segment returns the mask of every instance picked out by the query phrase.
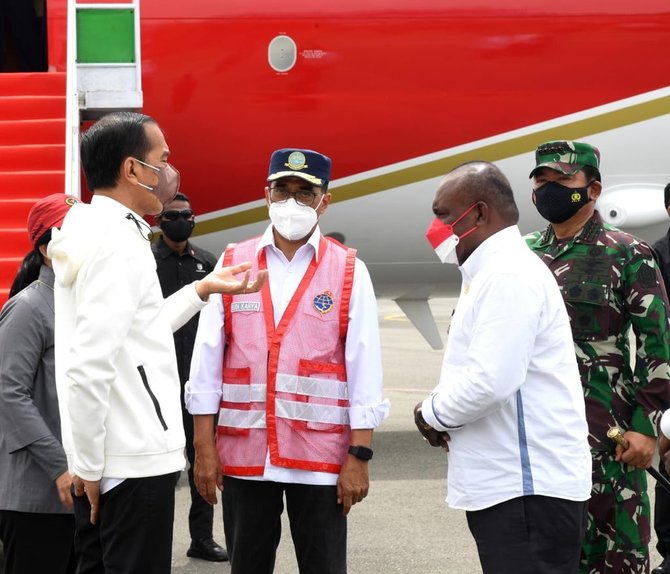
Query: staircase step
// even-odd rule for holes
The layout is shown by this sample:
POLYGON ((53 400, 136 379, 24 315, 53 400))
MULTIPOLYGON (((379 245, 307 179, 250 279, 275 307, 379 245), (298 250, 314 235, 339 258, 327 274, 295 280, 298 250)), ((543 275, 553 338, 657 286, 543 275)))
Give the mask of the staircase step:
POLYGON ((63 144, 65 141, 65 118, 61 119, 44 119, 22 120, 0 120, 0 145, 4 146, 13 145, 44 144, 63 144))
POLYGON ((0 306, 7 299, 10 286, 24 257, 32 248, 27 232, 27 216, 36 200, 49 194, 64 191, 65 179, 65 151, 66 79, 65 73, 48 72, 44 73, 0 73, 0 186, 3 210, 0 219, 0 242, 2 246, 2 256, 0 260, 0 306))
MULTIPOLYGON (((22 258, 32 249, 32 245, 29 239, 27 231, 25 226, 16 228, 0 228, 0 236, 3 242, 2 254, 3 258, 22 258)), ((0 286, 3 283, 0 279, 0 286)))
POLYGON ((0 94, 5 96, 18 95, 56 95, 63 96, 66 91, 66 76, 65 72, 43 72, 41 73, 8 73, 0 74, 0 94))
POLYGON ((29 251, 27 251, 20 257, 4 257, 0 258, 0 285, 9 287, 13 281, 25 255, 29 251))
POLYGON ((30 198, 12 199, 4 199, 2 203, 2 225, 11 228, 17 228, 26 226, 29 212, 32 207, 39 198, 39 197, 30 198))
POLYGON ((20 171, 4 172, 0 171, 0 190, 2 190, 3 200, 12 199, 30 199, 36 197, 43 197, 52 193, 64 192, 65 184, 65 178, 64 169, 49 171, 20 171))
POLYGON ((32 169, 49 170, 53 170, 64 169, 65 161, 65 145, 46 144, 42 145, 0 146, 0 171, 28 171, 32 169))
POLYGON ((0 96, 0 116, 5 120, 48 119, 60 119, 64 118, 66 114, 65 103, 65 94, 58 96, 41 96, 37 95, 29 96, 0 96))

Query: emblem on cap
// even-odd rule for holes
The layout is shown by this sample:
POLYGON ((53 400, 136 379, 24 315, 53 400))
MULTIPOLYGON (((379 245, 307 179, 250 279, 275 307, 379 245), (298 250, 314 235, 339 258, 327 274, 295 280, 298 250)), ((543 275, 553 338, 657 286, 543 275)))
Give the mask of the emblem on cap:
POLYGON ((300 170, 308 166, 306 164, 306 159, 304 153, 297 151, 293 151, 289 156, 286 164, 284 165, 294 170, 300 170))
POLYGON ((331 292, 326 290, 322 293, 316 295, 313 299, 313 305, 316 310, 323 315, 327 313, 333 309, 334 303, 333 297, 331 292))

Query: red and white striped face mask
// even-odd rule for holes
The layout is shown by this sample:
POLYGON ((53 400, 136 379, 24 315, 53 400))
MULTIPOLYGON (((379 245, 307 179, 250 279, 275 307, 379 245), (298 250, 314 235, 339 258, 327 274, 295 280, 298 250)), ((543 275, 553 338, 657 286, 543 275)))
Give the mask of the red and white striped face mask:
POLYGON ((429 227, 426 233, 426 238, 431 245, 442 262, 458 265, 459 261, 456 252, 456 247, 460 240, 476 230, 477 226, 474 226, 469 230, 459 236, 454 233, 454 226, 470 212, 478 204, 475 202, 450 224, 443 223, 440 218, 436 217, 429 227))

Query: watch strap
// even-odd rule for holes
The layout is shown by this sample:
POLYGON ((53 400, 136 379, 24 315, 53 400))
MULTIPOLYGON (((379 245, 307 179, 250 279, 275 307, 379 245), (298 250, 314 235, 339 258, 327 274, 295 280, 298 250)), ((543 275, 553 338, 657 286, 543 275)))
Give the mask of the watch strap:
POLYGON ((372 449, 364 446, 357 445, 353 445, 349 447, 348 452, 350 454, 361 460, 368 461, 373 458, 373 453, 372 449))

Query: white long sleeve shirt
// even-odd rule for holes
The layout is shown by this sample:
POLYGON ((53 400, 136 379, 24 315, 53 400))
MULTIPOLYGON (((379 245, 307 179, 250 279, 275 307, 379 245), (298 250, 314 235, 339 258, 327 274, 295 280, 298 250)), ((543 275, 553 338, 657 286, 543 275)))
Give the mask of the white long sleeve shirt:
MULTIPOLYGON (((367 268, 362 261, 356 259, 349 313, 349 322, 345 350, 345 359, 347 372, 350 422, 352 429, 375 429, 388 415, 390 403, 382 398, 383 386, 381 353, 376 300, 367 268)), ((205 309, 201 312, 191 365, 190 378, 185 390, 185 401, 187 409, 192 415, 217 413, 220 405, 225 337, 223 326, 224 317, 222 296, 213 295, 205 309)), ((298 249, 290 262, 275 245, 271 224, 258 242, 258 251, 265 249, 275 325, 279 322, 309 265, 314 255, 318 254, 320 234, 318 225, 307 243, 298 249)), ((272 465, 267 457, 262 480, 290 483, 336 485, 337 474, 290 469, 272 465)), ((216 267, 222 267, 222 257, 216 267)))
POLYGON ((463 278, 461 293, 451 324, 439 384, 422 404, 422 415, 434 429, 450 433, 447 501, 451 507, 469 510, 480 510, 519 496, 542 495, 577 501, 589 499, 591 484, 591 459, 587 440, 588 432, 583 394, 575 356, 568 316, 556 282, 546 265, 528 249, 515 225, 500 231, 483 242, 460 268, 463 278))

